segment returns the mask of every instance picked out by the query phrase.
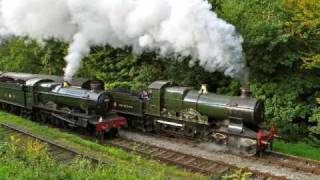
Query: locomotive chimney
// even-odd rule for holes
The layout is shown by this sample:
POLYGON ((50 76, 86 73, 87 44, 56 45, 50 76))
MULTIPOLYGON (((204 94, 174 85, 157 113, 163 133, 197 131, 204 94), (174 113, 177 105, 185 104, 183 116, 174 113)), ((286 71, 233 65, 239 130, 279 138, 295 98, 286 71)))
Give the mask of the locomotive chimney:
POLYGON ((208 94, 207 85, 208 84, 202 84, 200 90, 199 89, 199 94, 208 94))
POLYGON ((245 85, 247 86, 244 86, 240 88, 241 92, 241 97, 243 98, 250 97, 252 93, 251 92, 249 89, 249 86, 245 85))

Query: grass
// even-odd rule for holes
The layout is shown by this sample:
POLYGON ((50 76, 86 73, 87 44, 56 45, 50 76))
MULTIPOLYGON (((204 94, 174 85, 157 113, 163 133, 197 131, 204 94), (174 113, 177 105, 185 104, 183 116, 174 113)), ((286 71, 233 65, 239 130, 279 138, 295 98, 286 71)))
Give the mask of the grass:
POLYGON ((320 161, 320 148, 314 147, 302 142, 296 143, 288 143, 281 141, 275 141, 273 147, 274 151, 276 151, 287 154, 303 157, 311 159, 320 161))
MULTIPOLYGON (((6 113, 0 111, 0 122, 2 122, 23 128, 26 130, 41 136, 46 137, 74 148, 101 159, 113 162, 113 165, 105 170, 111 174, 107 179, 208 179, 213 178, 198 174, 190 173, 172 166, 167 166, 156 161, 145 159, 141 156, 128 153, 120 149, 104 146, 92 141, 86 140, 76 135, 59 131, 59 129, 49 127, 41 125, 32 121, 23 119, 23 118, 6 113)), ((88 177, 94 178, 99 173, 93 170, 92 170, 90 174, 88 170, 88 177)), ((10 166, 2 166, 0 172, 5 171, 4 168, 13 168, 10 166)), ((74 180, 79 178, 70 178, 74 180)), ((25 167, 21 167, 21 171, 25 167)), ((107 173, 103 172, 102 175, 107 173)))
POLYGON ((102 164, 96 165, 85 159, 81 158, 75 158, 71 164, 63 164, 56 161, 49 156, 46 146, 42 143, 32 140, 23 140, 26 145, 21 147, 22 140, 12 137, 9 143, 0 143, 0 179, 39 179, 90 179, 162 179, 164 178, 161 173, 149 173, 145 171, 138 171, 129 168, 123 164, 103 165, 102 164))

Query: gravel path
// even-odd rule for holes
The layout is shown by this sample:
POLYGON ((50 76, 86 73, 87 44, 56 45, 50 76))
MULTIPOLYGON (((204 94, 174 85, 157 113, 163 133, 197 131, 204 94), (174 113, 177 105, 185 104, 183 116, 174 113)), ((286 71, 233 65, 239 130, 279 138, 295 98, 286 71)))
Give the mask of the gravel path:
POLYGON ((182 152, 188 154, 190 154, 213 160, 221 161, 238 166, 240 168, 244 168, 246 167, 253 170, 258 170, 256 171, 271 173, 277 176, 284 176, 290 179, 299 180, 304 179, 319 180, 320 176, 315 175, 308 173, 296 172, 291 169, 275 166, 269 165, 258 161, 254 162, 247 159, 243 159, 238 156, 217 151, 217 147, 211 144, 207 143, 201 143, 197 144, 193 143, 183 143, 173 139, 166 138, 164 139, 141 134, 139 133, 125 131, 121 130, 120 135, 122 137, 140 142, 142 142, 160 147, 162 147, 173 150, 182 152))

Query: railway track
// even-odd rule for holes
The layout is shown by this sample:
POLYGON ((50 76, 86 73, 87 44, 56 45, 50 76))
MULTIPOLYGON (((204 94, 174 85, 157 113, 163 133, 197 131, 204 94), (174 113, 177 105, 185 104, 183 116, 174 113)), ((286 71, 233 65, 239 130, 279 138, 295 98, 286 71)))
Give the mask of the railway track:
MULTIPOLYGON (((116 147, 132 152, 136 152, 142 155, 147 156, 151 158, 160 160, 160 161, 165 163, 175 165, 184 168, 189 171, 202 173, 205 174, 223 174, 234 173, 234 171, 240 169, 236 167, 223 162, 219 162, 213 161, 199 157, 193 156, 170 150, 128 140, 121 138, 111 140, 103 141, 99 143, 106 145, 116 147)), ((83 153, 77 150, 61 144, 51 140, 31 133, 21 128, 11 125, 4 123, 0 123, 0 131, 2 135, 7 136, 16 136, 22 139, 25 138, 30 138, 33 140, 37 140, 48 145, 48 151, 49 155, 61 163, 68 164, 72 163, 74 158, 80 156, 84 158, 88 159, 95 163, 111 163, 109 162, 101 162, 101 160, 83 153)), ((263 173, 256 171, 245 169, 243 171, 252 173, 252 177, 255 179, 286 179, 283 177, 274 176, 268 173, 263 173)))
POLYGON ((92 156, 83 153, 77 150, 64 145, 51 140, 31 133, 25 130, 18 127, 14 126, 4 123, 0 123, 0 131, 2 135, 7 136, 16 136, 23 139, 24 138, 28 138, 30 139, 39 141, 48 145, 48 152, 51 157, 59 162, 66 164, 69 164, 73 162, 74 158, 79 157, 85 158, 89 160, 94 163, 101 163, 105 164, 110 162, 103 161, 92 156))
MULTIPOLYGON (((245 161, 254 163, 258 163, 262 165, 268 166, 272 166, 279 169, 285 168, 289 171, 305 174, 307 176, 318 177, 320 174, 320 161, 312 160, 290 155, 288 155, 276 152, 272 152, 268 151, 262 157, 256 156, 250 157, 242 156, 238 154, 232 154, 239 157, 245 161)), ((161 135, 150 134, 145 135, 146 136, 152 138, 150 139, 145 141, 149 144, 158 145, 154 143, 152 139, 159 139, 170 142, 172 144, 181 144, 186 145, 190 147, 201 147, 201 142, 183 138, 179 138, 160 134, 161 135)), ((135 131, 132 131, 132 133, 141 134, 135 131)), ((226 155, 230 155, 230 153, 225 151, 226 155)), ((129 137, 129 139, 134 140, 134 139, 129 137)), ((140 140, 139 140, 139 142, 145 142, 140 140)), ((224 151, 219 151, 222 153, 224 151)), ((189 153, 194 155, 194 153, 189 153)))
POLYGON ((317 175, 320 175, 320 163, 319 161, 311 160, 299 157, 284 154, 276 152, 268 152, 262 157, 250 157, 252 160, 257 161, 262 161, 263 163, 272 164, 276 166, 289 168, 294 170, 297 171, 309 173, 317 175))
MULTIPOLYGON (((284 167, 296 171, 318 175, 320 175, 320 161, 312 160, 300 157, 285 154, 273 151, 267 151, 262 157, 258 156, 254 156, 250 157, 242 156, 242 158, 247 158, 248 160, 255 161, 259 161, 265 164, 270 164, 274 166, 277 166, 281 168, 284 167)), ((178 141, 191 144, 196 144, 196 142, 192 140, 181 139, 178 141)), ((164 137, 163 135, 160 137, 164 137)))
MULTIPOLYGON (((237 170, 239 170, 239 168, 235 166, 218 161, 214 161, 200 157, 179 152, 151 145, 122 138, 119 138, 107 141, 104 141, 104 144, 107 145, 120 148, 130 152, 135 152, 142 155, 153 159, 157 159, 165 163, 175 165, 177 166, 193 172, 197 172, 207 174, 229 174, 233 173, 237 170)), ((243 172, 247 172, 252 174, 251 179, 286 179, 285 177, 275 176, 269 173, 260 172, 255 170, 246 169, 242 169, 243 172)))
MULTIPOLYGON (((205 174, 228 174, 233 173, 240 168, 236 166, 224 162, 211 160, 197 156, 191 155, 144 143, 134 141, 123 138, 114 139, 100 142, 101 144, 120 148, 130 152, 134 152, 150 158, 159 160, 162 162, 180 167, 193 172, 197 172, 205 174)), ((110 162, 103 162, 96 158, 51 140, 35 135, 20 128, 10 125, 4 123, 0 123, 1 133, 10 136, 14 135, 19 136, 26 136, 44 143, 48 144, 48 150, 50 155, 55 159, 64 163, 70 163, 77 155, 88 159, 96 163, 106 163, 110 164, 110 162)), ((298 171, 310 173, 318 175, 320 174, 320 162, 282 154, 273 152, 268 152, 268 154, 262 157, 245 157, 252 161, 259 161, 263 163, 271 164, 276 166, 290 168, 298 171)), ((277 176, 270 173, 262 172, 246 168, 241 171, 252 173, 252 179, 287 179, 282 176, 277 176)))

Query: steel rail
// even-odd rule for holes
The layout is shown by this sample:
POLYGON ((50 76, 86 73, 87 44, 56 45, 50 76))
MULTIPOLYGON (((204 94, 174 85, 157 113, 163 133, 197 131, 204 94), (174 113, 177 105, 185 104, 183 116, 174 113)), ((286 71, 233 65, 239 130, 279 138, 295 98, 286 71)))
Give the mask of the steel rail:
MULTIPOLYGON (((240 168, 234 165, 229 164, 219 161, 215 161, 203 158, 203 157, 196 156, 176 151, 171 150, 156 146, 134 141, 123 138, 119 138, 114 140, 102 141, 103 144, 123 149, 129 152, 135 152, 142 155, 150 158, 159 160, 162 162, 184 168, 190 171, 213 175, 216 174, 225 174, 235 172, 236 170, 240 170, 240 168)), ((253 179, 286 179, 286 177, 281 176, 277 176, 272 174, 246 168, 242 168, 242 171, 252 173, 253 179)))
MULTIPOLYGON (((157 159, 165 163, 175 165, 184 168, 188 170, 205 174, 220 174, 240 169, 238 167, 218 161, 214 161, 200 157, 166 149, 152 145, 147 144, 124 139, 124 137, 112 140, 104 141, 100 141, 100 144, 107 145, 120 148, 130 152, 136 152, 153 159, 157 159), (118 143, 123 141, 126 143, 118 143), (191 159, 191 162, 186 160, 191 159)), ((316 161, 274 152, 268 152, 268 154, 261 157, 241 157, 243 158, 256 161, 260 161, 263 163, 272 164, 276 166, 287 168, 318 175, 320 174, 320 162, 316 161)), ((95 162, 110 164, 108 161, 102 161, 92 156, 83 153, 78 150, 51 140, 31 133, 21 128, 5 123, 0 123, 0 126, 36 139, 48 144, 48 145, 57 147, 66 151, 70 152, 76 156, 80 156, 95 162)), ((254 177, 259 177, 256 179, 287 179, 283 176, 276 176, 272 174, 258 171, 247 168, 243 168, 244 171, 251 172, 254 177)))
MULTIPOLYGON (((284 167, 292 170, 297 172, 310 173, 316 175, 320 175, 320 161, 313 160, 291 155, 289 155, 273 151, 267 151, 261 156, 257 155, 253 156, 242 156, 238 154, 232 153, 228 151, 228 155, 230 153, 243 159, 246 159, 253 162, 261 162, 261 163, 279 167, 284 167)), ((192 139, 188 139, 181 137, 182 138, 177 138, 175 139, 181 143, 192 144, 196 144, 200 141, 196 141, 192 139)), ((157 135, 149 133, 147 133, 147 135, 152 137, 169 139, 169 137, 163 134, 159 134, 157 135)))
POLYGON ((295 156, 291 155, 289 155, 273 151, 268 151, 261 157, 247 157, 250 159, 256 161, 260 161, 267 164, 272 164, 279 167, 285 167, 297 171, 309 173, 317 175, 320 175, 320 161, 313 160, 295 156))

